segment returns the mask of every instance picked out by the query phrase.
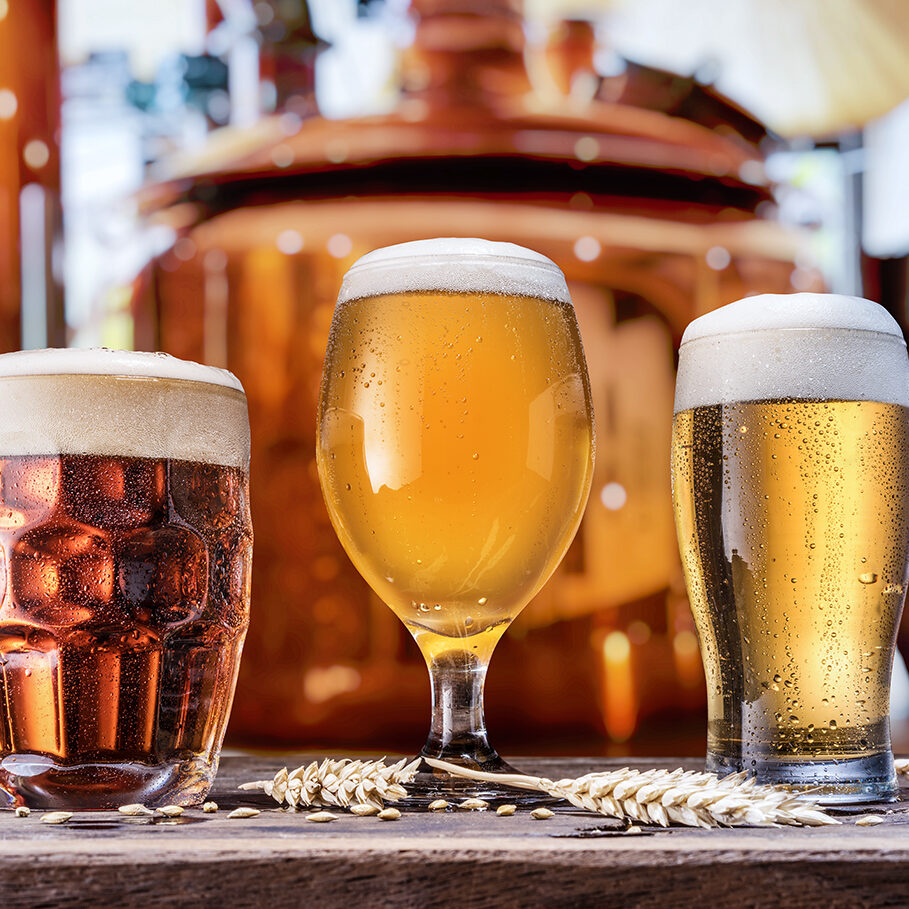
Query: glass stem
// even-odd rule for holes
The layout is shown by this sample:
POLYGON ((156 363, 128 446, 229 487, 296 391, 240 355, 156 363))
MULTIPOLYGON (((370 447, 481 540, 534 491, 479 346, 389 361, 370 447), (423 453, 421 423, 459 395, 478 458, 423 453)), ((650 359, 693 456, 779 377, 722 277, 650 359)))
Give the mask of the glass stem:
POLYGON ((492 770, 503 763, 488 741, 484 713, 484 688, 488 663, 467 652, 453 650, 428 663, 431 681, 433 703, 431 728, 422 755, 485 770, 492 770))

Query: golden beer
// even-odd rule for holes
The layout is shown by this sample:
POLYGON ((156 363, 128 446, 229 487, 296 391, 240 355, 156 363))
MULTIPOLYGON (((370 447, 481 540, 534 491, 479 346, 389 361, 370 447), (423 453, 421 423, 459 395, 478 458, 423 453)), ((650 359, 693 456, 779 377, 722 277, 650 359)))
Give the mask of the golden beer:
POLYGON ((326 374, 326 406, 321 415, 318 456, 328 507, 342 542, 363 576, 424 644, 424 653, 462 647, 487 654, 506 626, 541 587, 561 559, 580 520, 590 481, 591 419, 579 337, 572 306, 553 301, 476 293, 436 293, 393 294, 343 303, 333 341, 330 372, 326 374))
MULTIPOLYGON (((747 398, 749 387, 806 390, 798 374, 832 367, 837 344, 861 348, 864 356, 883 356, 882 365, 906 380, 905 347, 893 333, 822 326, 814 328, 780 326, 781 349, 766 337, 748 339, 748 330, 693 342, 679 371, 683 404, 703 399, 701 405, 676 410, 673 427, 673 493, 681 554, 704 661, 709 703, 708 765, 718 771, 749 769, 766 781, 817 783, 850 798, 889 795, 893 785, 888 721, 890 677, 896 631, 905 593, 909 544, 909 410, 902 402, 867 400, 868 395, 892 398, 907 394, 846 371, 828 383, 832 393, 851 391, 852 396, 747 398), (713 395, 697 387, 699 362, 715 357, 719 344, 739 350, 732 394, 743 399, 706 403, 713 395), (755 371, 755 358, 771 368, 755 371), (818 356, 827 345, 827 362, 818 356)), ((853 302, 843 305, 860 324, 865 310, 853 302)), ((786 312, 790 320, 801 303, 793 295, 786 312)), ((760 309, 762 298, 743 302, 760 309)), ((823 321, 824 310, 810 314, 823 321)))
POLYGON ((563 556, 580 522, 592 477, 593 441, 591 394, 576 319, 561 271, 545 257, 513 245, 474 240, 437 240, 405 244, 370 254, 348 271, 335 312, 326 359, 318 421, 317 463, 328 510, 340 540, 361 574, 414 634, 432 674, 435 707, 431 739, 423 753, 463 760, 492 769, 503 766, 486 741, 482 717, 482 684, 493 648, 512 619, 542 587, 563 556))

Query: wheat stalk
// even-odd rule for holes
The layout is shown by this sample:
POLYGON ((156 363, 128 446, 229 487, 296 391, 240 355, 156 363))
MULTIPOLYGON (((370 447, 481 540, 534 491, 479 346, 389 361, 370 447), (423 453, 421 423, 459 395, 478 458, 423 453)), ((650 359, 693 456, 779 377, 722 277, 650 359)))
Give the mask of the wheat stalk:
POLYGON ((654 770, 640 771, 627 768, 611 771, 591 773, 576 779, 551 780, 532 776, 480 772, 434 759, 424 758, 430 765, 453 775, 524 789, 537 790, 568 801, 578 807, 611 817, 664 826, 674 824, 709 828, 721 826, 819 826, 839 823, 817 807, 814 801, 783 787, 757 784, 743 772, 722 777, 707 772, 654 770))
POLYGON ((286 767, 278 771, 272 779, 242 784, 239 788, 245 790, 262 790, 280 804, 285 802, 293 808, 308 806, 318 807, 337 806, 346 808, 358 804, 370 805, 381 811, 386 801, 396 801, 408 795, 403 785, 412 780, 417 771, 419 759, 407 765, 404 759, 387 766, 383 760, 367 761, 344 759, 331 760, 327 758, 320 763, 315 761, 289 772, 286 767))

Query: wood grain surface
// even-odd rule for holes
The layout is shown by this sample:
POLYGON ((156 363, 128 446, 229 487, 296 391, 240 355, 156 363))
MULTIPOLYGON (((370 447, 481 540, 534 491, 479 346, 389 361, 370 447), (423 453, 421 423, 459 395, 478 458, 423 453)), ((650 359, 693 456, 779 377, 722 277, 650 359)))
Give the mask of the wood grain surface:
MULTIPOLYGON (((126 818, 115 812, 80 812, 62 826, 40 824, 40 811, 25 819, 0 811, 0 904, 3 908, 77 906, 319 907, 490 907, 494 906, 637 907, 851 907, 909 906, 909 802, 874 809, 886 822, 876 827, 855 827, 853 820, 869 810, 837 812, 842 826, 810 829, 701 830, 681 828, 628 835, 615 822, 565 806, 550 820, 534 821, 525 810, 509 818, 489 812, 406 813, 396 822, 344 815, 330 824, 307 823, 304 813, 284 812, 260 792, 237 792, 239 782, 266 777, 285 764, 292 768, 311 756, 225 757, 212 796, 222 808, 216 815, 189 808, 180 819, 126 818), (243 804, 264 810, 252 819, 227 819, 228 811, 243 804)), ((513 761, 526 771, 557 778, 628 763, 597 759, 527 759, 513 761)), ((635 766, 698 766, 693 762, 639 760, 635 766)))

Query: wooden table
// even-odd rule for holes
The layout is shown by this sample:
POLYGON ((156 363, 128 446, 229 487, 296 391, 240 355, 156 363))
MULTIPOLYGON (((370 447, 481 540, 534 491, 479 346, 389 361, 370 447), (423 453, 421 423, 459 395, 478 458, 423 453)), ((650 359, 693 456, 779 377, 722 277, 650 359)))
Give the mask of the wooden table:
MULTIPOLYGON (((303 814, 285 813, 260 792, 237 792, 237 783, 270 776, 282 763, 296 767, 304 758, 225 757, 212 796, 222 808, 216 815, 189 808, 180 820, 126 818, 114 812, 83 812, 61 827, 39 823, 40 811, 25 819, 0 811, 0 901, 3 907, 103 906, 288 907, 363 909, 376 906, 436 907, 440 906, 653 907, 843 907, 909 906, 909 802, 875 810, 888 821, 878 827, 855 827, 854 815, 842 814, 843 826, 808 829, 670 830, 629 836, 611 821, 567 807, 549 821, 533 821, 525 810, 508 819, 491 813, 407 813, 396 823, 346 815, 328 825, 307 822, 303 814), (268 809, 250 820, 228 820, 227 811, 242 804, 268 809)), ((627 763, 597 759, 527 759, 514 761, 525 770, 556 778, 627 763)), ((679 766, 679 761, 638 761, 639 766, 679 766)))

